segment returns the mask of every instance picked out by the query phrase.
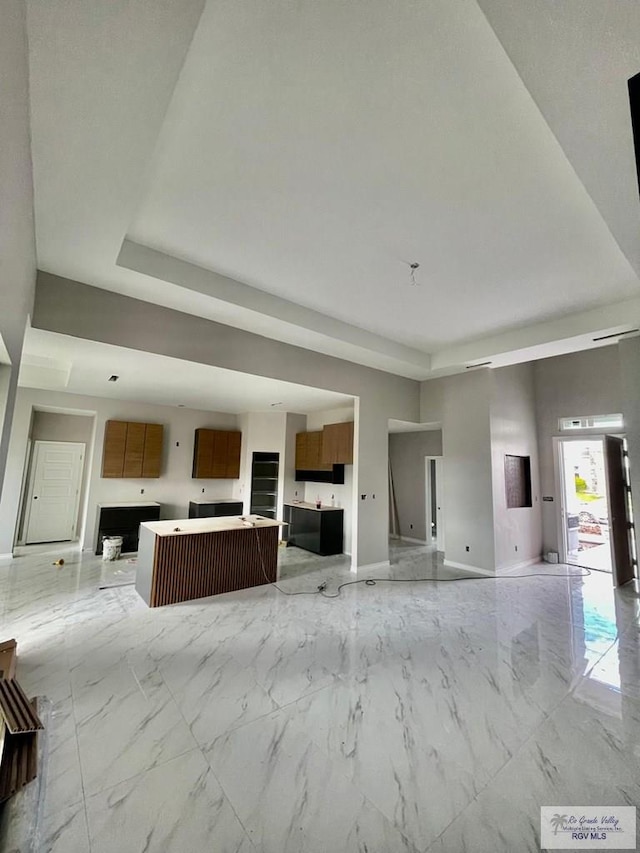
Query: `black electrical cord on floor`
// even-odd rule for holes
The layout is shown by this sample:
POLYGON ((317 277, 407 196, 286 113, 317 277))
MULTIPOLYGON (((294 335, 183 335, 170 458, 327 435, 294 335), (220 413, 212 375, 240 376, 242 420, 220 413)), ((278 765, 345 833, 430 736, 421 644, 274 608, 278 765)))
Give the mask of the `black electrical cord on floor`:
MULTIPOLYGON (((325 593, 326 584, 321 584, 316 592, 327 598, 340 598, 341 589, 346 586, 363 583, 367 586, 374 586, 380 583, 443 583, 465 581, 499 580, 518 579, 532 577, 546 577, 557 578, 586 577, 591 575, 591 571, 585 568, 582 574, 553 574, 541 572, 518 575, 500 575, 492 576, 488 575, 474 576, 468 575, 450 578, 436 578, 432 577, 424 578, 370 578, 344 582, 337 587, 336 593, 332 594, 325 593)), ((314 594, 312 591, 307 594, 314 594)))
POLYGON ((335 593, 325 593, 327 582, 321 583, 315 590, 291 591, 284 590, 275 582, 270 580, 267 574, 257 527, 254 525, 259 555, 263 574, 267 583, 274 587, 282 594, 288 596, 311 595, 320 595, 325 598, 333 599, 341 597, 341 590, 345 587, 352 585, 363 584, 367 586, 374 586, 380 583, 441 583, 482 580, 511 580, 535 577, 558 578, 562 579, 586 577, 592 574, 591 570, 585 567, 581 567, 581 573, 559 574, 540 572, 512 575, 498 575, 494 576, 486 575, 475 576, 469 575, 450 578, 366 578, 345 582, 338 585, 335 593))

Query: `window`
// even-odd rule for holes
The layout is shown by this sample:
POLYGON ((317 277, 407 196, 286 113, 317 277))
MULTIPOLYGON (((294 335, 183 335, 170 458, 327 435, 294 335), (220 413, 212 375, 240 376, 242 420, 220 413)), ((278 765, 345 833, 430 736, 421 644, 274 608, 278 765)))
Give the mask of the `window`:
POLYGON ((507 508, 532 507, 531 471, 530 456, 505 455, 505 481, 507 508))
POLYGON ((562 418, 559 422, 559 427, 560 431, 565 431, 595 429, 602 431, 607 430, 623 430, 623 418, 622 414, 609 414, 607 415, 588 416, 573 418, 562 418))

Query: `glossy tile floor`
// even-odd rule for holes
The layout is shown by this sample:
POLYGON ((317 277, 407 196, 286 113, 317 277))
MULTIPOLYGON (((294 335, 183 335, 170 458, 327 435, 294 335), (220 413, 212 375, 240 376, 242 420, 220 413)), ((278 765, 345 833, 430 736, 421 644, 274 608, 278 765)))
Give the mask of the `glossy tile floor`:
MULTIPOLYGON (((456 583, 415 583, 412 577, 453 577, 424 547, 393 546, 391 575, 408 583, 348 586, 339 599, 283 595, 270 586, 149 611, 131 587, 97 591, 102 561, 85 553, 37 550, 0 569, 1 635, 19 639, 19 677, 29 694, 46 695, 54 702, 39 849, 59 853, 227 853, 331 853, 416 851, 492 853, 538 851, 539 805, 640 804, 640 606, 633 588, 614 592, 608 575, 467 580, 456 583), (61 554, 68 561, 61 570, 50 565, 61 554)), ((295 549, 282 550, 282 589, 296 591, 353 579, 344 559, 323 560, 295 549)), ((563 573, 563 566, 543 566, 535 571, 563 573)))

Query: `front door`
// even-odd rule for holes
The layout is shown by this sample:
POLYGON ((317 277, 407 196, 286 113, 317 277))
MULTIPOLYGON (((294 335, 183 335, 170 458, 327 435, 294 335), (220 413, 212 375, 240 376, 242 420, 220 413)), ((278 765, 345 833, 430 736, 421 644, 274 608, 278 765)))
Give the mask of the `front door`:
POLYGON ((75 537, 85 445, 80 443, 36 441, 34 447, 27 512, 28 512, 27 528, 25 540, 26 544, 71 540, 75 537))
POLYGON ((614 584, 620 586, 632 580, 635 575, 631 544, 632 528, 631 495, 625 463, 624 439, 612 436, 605 436, 605 452, 610 510, 611 536, 614 561, 614 584))

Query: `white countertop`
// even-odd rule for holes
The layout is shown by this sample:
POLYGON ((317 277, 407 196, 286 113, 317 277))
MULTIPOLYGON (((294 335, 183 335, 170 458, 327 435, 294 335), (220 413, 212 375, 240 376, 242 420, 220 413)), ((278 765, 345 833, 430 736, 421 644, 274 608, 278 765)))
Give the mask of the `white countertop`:
POLYGON ((285 526, 285 522, 269 519, 256 515, 249 515, 245 516, 231 516, 196 519, 185 519, 144 522, 140 526, 149 530, 156 535, 160 536, 179 535, 187 535, 197 533, 208 533, 242 529, 285 526), (241 518, 247 518, 246 522, 242 522, 241 518))
POLYGON ((138 502, 124 502, 102 503, 97 504, 99 508, 118 508, 141 507, 151 506, 156 507, 162 506, 161 504, 153 501, 142 501, 138 502))
POLYGON ((323 504, 318 508, 315 503, 311 502, 297 501, 292 501, 290 502, 285 502, 284 506, 296 507, 316 511, 343 511, 343 507, 332 506, 323 504))
POLYGON ((213 498, 209 499, 190 500, 190 503, 199 505, 202 504, 206 505, 209 504, 232 503, 240 503, 244 502, 240 499, 232 498, 213 498))

